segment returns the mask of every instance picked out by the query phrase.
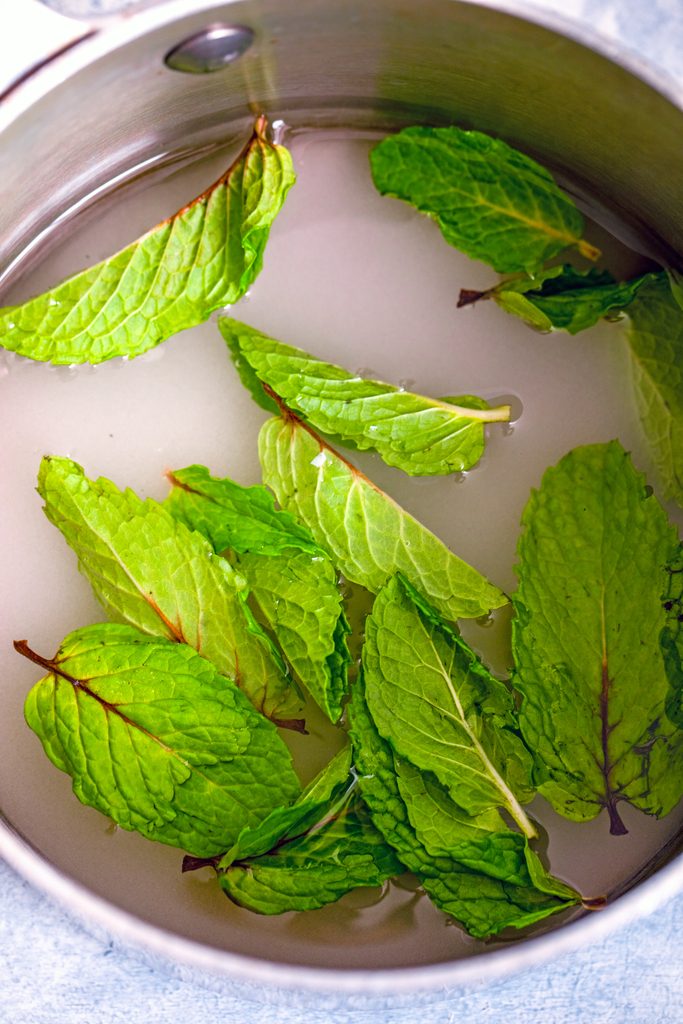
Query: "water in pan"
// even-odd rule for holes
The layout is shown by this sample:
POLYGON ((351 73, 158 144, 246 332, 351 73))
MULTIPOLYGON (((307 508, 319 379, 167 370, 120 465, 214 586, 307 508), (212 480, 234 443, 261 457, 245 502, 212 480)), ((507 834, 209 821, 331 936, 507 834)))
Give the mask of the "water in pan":
MULTIPOLYGON (((214 323, 187 332, 137 360, 58 370, 5 355, 0 363, 0 420, 5 450, 0 499, 3 562, 0 631, 2 678, 0 805, 9 819, 56 865, 114 903, 176 933, 223 948, 285 961, 341 967, 393 966, 436 962, 477 953, 483 946, 467 938, 408 883, 352 893, 339 903, 309 914, 262 918, 234 907, 220 894, 210 871, 180 875, 180 852, 109 827, 105 819, 73 798, 68 778, 54 769, 23 722, 21 704, 37 673, 12 652, 11 640, 27 637, 34 649, 50 656, 68 630, 104 618, 59 533, 45 520, 34 487, 39 458, 46 452, 70 455, 92 475, 104 475, 145 495, 164 497, 163 470, 198 462, 247 484, 260 479, 255 440, 264 415, 242 390, 214 323)), ((492 399, 510 395, 518 417, 512 428, 492 427, 484 461, 464 478, 409 479, 371 456, 355 456, 366 472, 466 559, 507 590, 514 586, 514 555, 521 509, 545 469, 575 445, 618 437, 645 471, 650 466, 629 391, 626 347, 620 330, 606 323, 578 336, 540 337, 490 304, 456 311, 458 287, 484 288, 493 282, 493 272, 445 246, 436 226, 401 203, 378 197, 369 179, 367 137, 318 132, 296 134, 290 139, 299 180, 272 232, 263 272, 234 315, 275 336, 343 365, 431 394, 474 393, 492 399)), ((84 227, 77 227, 2 300, 15 303, 114 251, 201 191, 225 166, 226 154, 216 154, 117 199, 84 227)), ((548 852, 553 870, 591 896, 613 889, 649 860, 680 827, 681 809, 659 822, 624 807, 628 837, 610 837, 605 816, 587 824, 567 823, 538 800, 531 809, 548 833, 548 852)), ((342 735, 309 712, 310 737, 290 737, 304 774, 310 775, 341 745, 342 735)), ((488 629, 468 623, 467 637, 499 673, 507 667, 505 616, 488 629)), ((614 269, 627 275, 637 267, 633 256, 608 239, 614 269)))

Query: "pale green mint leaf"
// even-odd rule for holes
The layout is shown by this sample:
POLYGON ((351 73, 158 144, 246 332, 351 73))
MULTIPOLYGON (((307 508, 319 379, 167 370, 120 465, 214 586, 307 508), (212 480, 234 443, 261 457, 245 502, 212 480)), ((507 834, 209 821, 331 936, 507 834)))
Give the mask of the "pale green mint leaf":
POLYGON ((501 273, 523 272, 533 275, 542 268, 544 262, 568 247, 575 247, 584 256, 594 260, 600 253, 581 238, 584 227, 583 219, 573 202, 555 183, 550 173, 533 160, 503 142, 477 131, 465 131, 455 127, 434 128, 420 126, 408 128, 383 140, 370 153, 372 178, 380 193, 404 200, 436 220, 447 242, 471 257, 485 262, 501 273))
POLYGON ((484 402, 457 406, 440 399, 427 398, 386 383, 365 379, 276 340, 238 321, 220 317, 219 327, 232 352, 249 365, 260 381, 268 387, 286 407, 298 413, 316 429, 344 442, 351 441, 356 449, 377 451, 385 462, 412 475, 441 475, 468 470, 480 459, 484 449, 484 423, 510 420, 510 406, 491 408, 484 402))
POLYGON ((331 821, 317 830, 285 843, 273 853, 234 864, 218 874, 221 888, 232 901, 255 912, 271 915, 291 911, 313 910, 333 902, 354 888, 379 886, 403 869, 395 854, 374 825, 362 801, 356 797, 331 821))
POLYGON ((592 270, 586 273, 580 273, 570 266, 560 268, 561 273, 545 277, 540 286, 537 279, 505 280, 487 293, 502 309, 523 319, 533 327, 544 331, 564 330, 571 334, 576 334, 594 325, 602 318, 616 319, 633 302, 642 287, 659 279, 662 275, 649 273, 625 282, 616 282, 609 273, 592 270))
POLYGON ((683 311, 675 300, 664 276, 651 280, 640 292, 637 299, 629 309, 630 326, 628 337, 637 405, 655 465, 661 477, 667 495, 683 506, 683 311))
POLYGON ((115 617, 148 633, 191 645, 215 665, 222 674, 235 681, 254 704, 269 717, 286 721, 300 712, 300 700, 271 641, 255 621, 248 606, 245 580, 223 559, 216 556, 207 540, 175 520, 162 506, 150 500, 142 501, 131 490, 120 491, 108 479, 88 480, 80 466, 66 458, 44 457, 40 468, 38 490, 45 503, 45 513, 77 554, 81 571, 88 577, 100 602, 115 617))
POLYGON ((347 690, 350 659, 346 638, 350 632, 343 606, 343 598, 337 583, 337 571, 327 555, 311 555, 305 552, 296 551, 278 556, 266 556, 250 552, 237 559, 238 570, 244 576, 261 615, 274 634, 284 654, 297 676, 320 707, 334 723, 339 719, 347 690))
POLYGON ((308 529, 286 511, 276 509, 272 493, 265 487, 260 485, 245 487, 227 478, 214 478, 204 466, 194 465, 167 474, 172 489, 164 504, 175 518, 183 522, 191 529, 200 531, 210 542, 217 553, 229 548, 239 554, 255 551, 264 555, 278 555, 293 549, 316 555, 322 552, 308 529))
POLYGON ((613 835, 626 832, 617 807, 622 800, 658 818, 668 813, 683 795, 683 735, 664 714, 671 698, 670 668, 660 647, 663 631, 671 624, 664 604, 680 550, 678 539, 663 510, 618 442, 578 447, 545 473, 540 489, 532 494, 523 515, 523 531, 519 544, 519 588, 513 598, 514 685, 523 696, 519 722, 525 739, 534 754, 537 786, 558 812, 574 820, 589 820, 607 808, 613 835))
POLYGON ((228 848, 245 827, 256 826, 274 807, 297 798, 300 788, 288 751, 271 722, 255 711, 244 695, 190 647, 160 638, 152 638, 127 625, 101 624, 74 631, 65 639, 54 659, 46 660, 30 651, 25 642, 16 643, 17 650, 45 668, 49 673, 34 686, 26 699, 25 717, 55 765, 72 776, 74 792, 81 801, 107 815, 123 828, 207 858, 228 848))
POLYGON ((516 733, 517 724, 512 697, 505 685, 491 676, 465 642, 417 597, 413 589, 397 575, 379 592, 365 626, 365 641, 362 656, 368 708, 382 737, 388 741, 398 756, 405 758, 422 771, 431 771, 446 788, 452 799, 467 815, 476 816, 503 808, 529 838, 537 834, 521 805, 532 798, 531 757, 516 733))
POLYGON ((272 495, 263 487, 242 488, 232 481, 212 478, 204 468, 195 466, 168 476, 174 487, 165 505, 173 515, 208 538, 217 552, 227 549, 237 552, 236 567, 246 581, 261 617, 272 631, 297 676, 332 721, 338 721, 347 687, 349 656, 346 640, 349 629, 337 580, 337 571, 327 555, 316 543, 308 530, 297 523, 289 513, 275 510, 272 495))
MULTIPOLYGON (((417 819, 420 835, 412 823, 406 798, 414 815, 422 796, 420 779, 428 776, 418 772, 405 760, 396 758, 388 742, 381 737, 368 710, 361 679, 354 685, 350 707, 352 739, 360 789, 375 824, 407 869, 415 873, 435 904, 455 919, 474 937, 486 938, 508 927, 523 928, 576 904, 579 896, 546 874, 532 855, 528 862, 534 867, 526 873, 520 855, 501 844, 487 853, 483 847, 487 839, 484 815, 468 824, 441 788, 440 797, 449 804, 434 807, 432 797, 422 805, 422 817, 417 819), (444 832, 444 841, 435 845, 443 852, 433 855, 424 840, 429 838, 430 827, 435 833, 444 832), (450 841, 472 863, 477 862, 476 869, 461 862, 447 848, 450 841), (477 856, 474 845, 478 835, 484 838, 477 856), (501 878, 508 870, 513 871, 516 882, 501 878)), ((525 839, 519 836, 524 848, 528 850, 525 839)), ((494 826, 499 817, 493 812, 494 826)), ((432 793, 438 784, 432 780, 432 793)))
POLYGON ((212 311, 236 302, 243 295, 260 271, 269 230, 294 180, 291 158, 286 148, 271 144, 265 137, 265 118, 258 118, 251 141, 224 175, 191 203, 113 257, 66 280, 49 291, 19 306, 0 311, 0 346, 36 360, 59 364, 98 363, 116 356, 136 357, 179 331, 205 321, 212 311))
POLYGON ((440 540, 417 521, 293 415, 265 422, 259 437, 259 449, 264 481, 274 492, 281 505, 303 520, 347 579, 375 593, 399 570, 448 619, 478 617, 506 603, 506 596, 474 569, 450 552, 440 540))
POLYGON ((268 853, 284 840, 304 834, 327 818, 333 805, 346 803, 357 783, 357 778, 351 769, 351 747, 346 745, 315 777, 293 804, 275 808, 260 824, 243 829, 231 849, 220 858, 216 865, 218 871, 228 868, 236 861, 262 855, 268 853))

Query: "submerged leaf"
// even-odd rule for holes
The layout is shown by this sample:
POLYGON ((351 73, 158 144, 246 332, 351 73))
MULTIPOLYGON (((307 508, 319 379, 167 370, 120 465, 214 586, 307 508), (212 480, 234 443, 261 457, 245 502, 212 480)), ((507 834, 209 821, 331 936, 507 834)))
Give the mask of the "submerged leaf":
POLYGON ((268 914, 314 909, 334 901, 355 887, 380 885, 388 878, 402 871, 402 866, 373 824, 356 791, 357 777, 351 770, 350 748, 346 748, 327 766, 293 805, 273 812, 259 828, 243 831, 233 849, 221 859, 217 866, 221 888, 235 902, 259 913, 268 914))
POLYGON ((365 379, 309 355, 301 350, 277 341, 246 325, 227 318, 219 318, 219 327, 233 355, 252 369, 257 378, 274 392, 287 408, 299 413, 316 429, 345 441, 350 441, 360 450, 376 450, 385 462, 412 475, 441 475, 470 469, 480 458, 484 449, 484 423, 510 420, 510 406, 491 408, 481 400, 460 406, 446 400, 427 398, 381 382, 365 379))
POLYGON ((80 466, 66 458, 45 457, 41 465, 38 491, 44 500, 46 514, 77 554, 81 571, 89 578, 97 598, 112 615, 148 633, 188 644, 216 665, 220 673, 236 681, 252 702, 269 717, 290 719, 300 712, 300 701, 270 640, 255 621, 247 605, 244 579, 223 559, 215 556, 209 542, 174 519, 160 504, 138 498, 131 490, 119 491, 114 484, 103 478, 88 480, 80 466))
POLYGON ((628 333, 633 379, 640 416, 650 447, 653 460, 663 482, 666 494, 683 506, 683 311, 673 297, 666 279, 663 275, 649 281, 629 310, 630 327, 628 333))
POLYGON ((46 660, 34 654, 23 641, 15 645, 18 651, 47 669, 48 674, 33 687, 26 700, 25 713, 28 724, 39 737, 50 760, 73 778, 73 790, 81 801, 107 815, 124 829, 137 831, 148 838, 181 848, 198 857, 214 856, 232 844, 245 826, 254 826, 275 807, 296 797, 300 788, 289 753, 273 725, 256 712, 237 688, 191 648, 160 638, 150 638, 127 625, 103 624, 80 629, 67 636, 54 659, 46 660))
POLYGON ((668 813, 683 795, 683 733, 673 726, 665 714, 674 682, 659 643, 669 622, 663 602, 680 549, 675 530, 618 441, 576 448, 545 474, 540 490, 533 493, 523 515, 524 531, 519 542, 519 587, 513 599, 516 616, 513 622, 514 684, 523 697, 519 726, 534 755, 538 788, 559 813, 576 820, 590 820, 606 807, 613 835, 626 832, 617 807, 622 800, 658 818, 668 813))
POLYGON ((317 544, 308 530, 296 522, 288 512, 275 510, 272 495, 263 487, 242 488, 231 480, 212 478, 204 467, 195 466, 169 475, 174 488, 165 504, 175 517, 207 537, 218 553, 228 549, 236 553, 235 562, 259 610, 298 677, 331 720, 338 721, 347 687, 349 656, 346 640, 349 630, 337 581, 337 571, 327 555, 317 544))
POLYGON ((533 275, 541 269, 544 262, 568 247, 576 247, 582 255, 594 260, 600 253, 581 238, 584 227, 583 219, 573 202, 555 183, 550 173, 533 160, 500 140, 476 131, 465 131, 453 126, 437 128, 419 126, 407 128, 379 143, 370 153, 373 180, 380 193, 404 200, 436 220, 446 241, 472 258, 482 260, 501 273, 523 272, 533 275))
POLYGON ((533 798, 534 790, 530 780, 531 758, 515 731, 517 725, 512 697, 505 685, 491 676, 465 642, 430 609, 400 577, 395 577, 379 592, 365 626, 366 638, 362 653, 367 705, 378 730, 400 757, 405 757, 419 769, 431 771, 447 789, 453 801, 469 816, 504 808, 528 838, 537 835, 521 804, 533 798))
POLYGON ((543 331, 562 330, 575 334, 592 326, 604 317, 615 318, 633 302, 642 287, 658 279, 661 275, 649 273, 625 282, 616 282, 608 272, 592 270, 585 273, 577 271, 569 265, 552 267, 535 276, 501 281, 498 285, 484 292, 467 292, 458 305, 468 305, 485 298, 493 299, 503 310, 519 317, 536 329, 543 331))
POLYGON ((354 687, 350 706, 352 739, 361 792, 375 824, 407 869, 415 873, 436 906, 457 920, 473 937, 486 938, 508 927, 523 928, 579 903, 578 893, 547 874, 522 835, 509 831, 496 813, 467 818, 430 773, 421 773, 408 762, 395 756, 389 743, 381 737, 369 712, 361 679, 354 687))
POLYGON ((294 180, 290 154, 284 147, 271 144, 265 137, 265 118, 259 118, 250 142, 223 176, 190 204, 111 258, 66 280, 49 291, 18 306, 0 311, 0 346, 36 360, 59 364, 98 363, 116 356, 137 356, 179 331, 205 321, 212 311, 238 301, 259 273, 270 228, 294 180))
POLYGON ((429 599, 448 620, 462 617, 478 617, 506 603, 506 596, 474 569, 451 553, 446 546, 292 414, 283 418, 271 419, 263 425, 259 438, 259 450, 265 483, 273 489, 280 504, 302 519, 347 579, 375 593, 398 571, 402 572, 412 585, 429 599))

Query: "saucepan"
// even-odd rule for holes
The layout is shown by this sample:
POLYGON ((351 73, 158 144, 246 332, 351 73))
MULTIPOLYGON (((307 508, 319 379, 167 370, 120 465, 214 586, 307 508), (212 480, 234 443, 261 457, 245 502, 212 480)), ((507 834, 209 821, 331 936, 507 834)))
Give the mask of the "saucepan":
MULTIPOLYGON (((498 134, 559 173, 595 221, 604 223, 645 256, 683 271, 683 97, 669 81, 598 39, 521 3, 456 0, 201 0, 171 0, 87 25, 52 15, 43 53, 25 54, 0 99, 0 124, 4 201, 0 208, 0 287, 11 285, 68 227, 110 193, 155 167, 239 138, 259 113, 297 127, 393 130, 407 123, 456 124, 498 134)), ((179 972, 259 1000, 281 998, 283 989, 296 990, 300 999, 359 1007, 381 1005, 450 990, 528 968, 569 949, 588 945, 683 891, 683 860, 674 841, 651 870, 607 908, 530 938, 456 960, 339 967, 333 945, 309 961, 291 936, 257 948, 223 929, 220 942, 165 924, 164 917, 119 901, 105 881, 94 887, 75 859, 60 860, 45 853, 28 819, 14 820, 14 802, 0 764, 0 854, 20 873, 79 917, 179 972)))

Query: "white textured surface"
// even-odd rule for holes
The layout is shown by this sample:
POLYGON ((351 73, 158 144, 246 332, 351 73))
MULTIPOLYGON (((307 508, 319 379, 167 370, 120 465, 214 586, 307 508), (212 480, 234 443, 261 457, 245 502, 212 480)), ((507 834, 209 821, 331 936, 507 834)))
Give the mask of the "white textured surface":
MULTIPOLYGON (((301 1008, 291 997, 275 1005, 261 1001, 257 990, 248 999, 240 989, 228 994, 214 990, 210 979, 182 979, 160 965, 152 966, 137 954, 85 931, 0 861, 0 1021, 10 1024, 142 1024, 152 1020, 189 1024, 291 1024, 305 1020, 307 1024, 447 1024, 512 1024, 516 1022, 615 1024, 651 1024, 683 1022, 683 973, 680 966, 680 933, 683 926, 683 895, 648 917, 594 945, 529 972, 481 988, 443 993, 438 998, 420 999, 402 1009, 363 1011, 301 1008)), ((683 82, 683 0, 537 0, 528 10, 548 10, 626 46, 683 82)), ((107 13, 135 5, 128 0, 52 0, 50 6, 71 14, 107 13)), ((11 0, 13 28, 17 26, 26 0, 11 0)))

